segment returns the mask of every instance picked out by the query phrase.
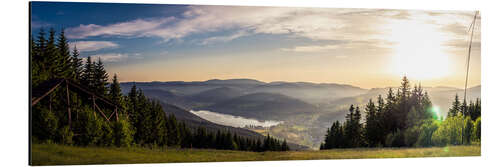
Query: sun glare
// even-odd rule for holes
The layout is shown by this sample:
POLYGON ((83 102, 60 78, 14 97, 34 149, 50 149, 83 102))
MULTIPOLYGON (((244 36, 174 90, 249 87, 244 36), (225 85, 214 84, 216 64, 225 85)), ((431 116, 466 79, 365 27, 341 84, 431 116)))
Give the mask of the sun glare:
POLYGON ((431 110, 435 115, 437 119, 440 119, 441 117, 441 112, 438 106, 433 106, 431 109, 431 110))
POLYGON ((427 80, 434 79, 446 76, 450 74, 450 62, 449 55, 444 51, 446 47, 444 45, 447 40, 448 35, 440 31, 436 25, 422 22, 417 20, 396 20, 389 23, 386 28, 389 33, 387 40, 393 44, 392 48, 393 48, 392 62, 388 67, 391 74, 399 76, 405 75, 411 78, 419 80, 427 80))

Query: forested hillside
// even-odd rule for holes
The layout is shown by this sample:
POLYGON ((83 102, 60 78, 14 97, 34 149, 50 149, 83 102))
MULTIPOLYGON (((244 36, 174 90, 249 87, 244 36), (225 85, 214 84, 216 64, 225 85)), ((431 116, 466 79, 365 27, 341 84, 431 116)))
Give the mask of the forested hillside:
POLYGON ((479 98, 474 102, 460 102, 458 95, 456 95, 452 106, 449 110, 446 118, 433 106, 428 94, 420 85, 416 86, 412 89, 408 79, 404 77, 400 87, 395 91, 391 88, 388 92, 385 99, 380 94, 375 102, 370 99, 368 103, 362 109, 358 106, 351 105, 347 114, 344 122, 335 121, 327 131, 324 142, 321 144, 320 149, 344 148, 369 147, 422 147, 452 145, 470 144, 473 142, 480 142, 481 136, 481 103, 479 98), (365 115, 364 120, 360 111, 364 109, 365 115))
POLYGON ((127 95, 123 94, 116 74, 114 74, 112 80, 108 81, 109 76, 100 57, 95 61, 95 57, 80 58, 76 45, 71 52, 63 29, 58 35, 54 29, 50 29, 48 36, 42 28, 36 37, 31 37, 30 57, 31 61, 31 89, 38 90, 40 85, 55 79, 63 79, 68 80, 94 95, 105 98, 118 107, 114 109, 105 107, 95 102, 95 97, 71 91, 56 86, 49 96, 34 104, 31 111, 32 119, 32 142, 39 143, 56 143, 81 146, 126 147, 133 145, 144 147, 164 147, 205 148, 254 151, 283 151, 290 150, 286 140, 279 140, 269 136, 260 138, 238 135, 235 130, 221 129, 207 131, 203 125, 195 128, 188 128, 185 122, 179 121, 173 114, 167 115, 162 105, 159 101, 147 98, 142 90, 133 85, 127 95), (121 117, 116 116, 116 120, 109 120, 106 115, 112 115, 117 111, 121 117))

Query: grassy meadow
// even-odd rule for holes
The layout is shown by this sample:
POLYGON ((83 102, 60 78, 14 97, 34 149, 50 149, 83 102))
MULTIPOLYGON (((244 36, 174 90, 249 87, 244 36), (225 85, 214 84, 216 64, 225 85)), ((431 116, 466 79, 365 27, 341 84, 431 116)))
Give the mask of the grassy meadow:
POLYGON ((423 148, 370 148, 348 149, 339 149, 315 151, 298 151, 276 152, 252 152, 204 149, 190 149, 160 148, 156 149, 140 148, 133 147, 127 148, 80 147, 59 145, 57 144, 32 144, 32 165, 65 165, 88 164, 118 164, 141 163, 203 162, 242 161, 260 161, 283 160, 304 160, 327 159, 348 159, 371 158, 398 158, 421 157, 443 157, 466 156, 481 156, 481 145, 439 147, 423 148))

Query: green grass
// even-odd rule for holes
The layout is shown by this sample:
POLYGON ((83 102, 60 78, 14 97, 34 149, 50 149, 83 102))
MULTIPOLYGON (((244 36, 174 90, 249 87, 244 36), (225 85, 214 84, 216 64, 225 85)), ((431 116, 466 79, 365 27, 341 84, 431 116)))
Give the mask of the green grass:
POLYGON ((137 163, 155 163, 178 162, 208 162, 215 161, 219 162, 224 161, 257 161, 280 160, 302 160, 325 159, 346 159, 369 158, 395 158, 418 157, 440 157, 463 156, 480 156, 481 150, 480 145, 466 146, 432 147, 433 148, 378 148, 342 149, 319 151, 299 151, 277 152, 262 152, 264 153, 221 150, 199 149, 176 149, 172 148, 168 149, 125 148, 80 147, 59 145, 53 144, 32 144, 32 165, 63 165, 86 164, 114 164, 137 163))

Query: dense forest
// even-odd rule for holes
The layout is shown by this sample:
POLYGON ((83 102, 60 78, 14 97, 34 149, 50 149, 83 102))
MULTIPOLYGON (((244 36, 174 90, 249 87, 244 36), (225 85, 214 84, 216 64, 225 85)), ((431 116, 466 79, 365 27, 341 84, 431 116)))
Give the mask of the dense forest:
POLYGON ((412 89, 409 81, 407 77, 403 77, 401 84, 396 93, 390 88, 385 99, 379 94, 376 104, 370 99, 364 109, 364 120, 362 120, 362 115, 360 107, 351 105, 343 123, 335 121, 327 131, 324 141, 321 145, 320 149, 346 148, 369 147, 421 147, 454 145, 467 145, 473 142, 480 142, 481 134, 481 100, 476 98, 476 102, 460 102, 458 95, 456 95, 451 108, 449 110, 446 118, 439 115, 439 111, 433 107, 428 95, 419 84, 412 89))
MULTIPOLYGON (((36 37, 31 36, 30 41, 31 77, 31 88, 36 88, 43 83, 53 79, 62 78, 67 79, 84 86, 95 94, 105 97, 120 106, 122 117, 116 121, 108 121, 96 113, 91 104, 92 99, 83 95, 71 91, 67 102, 65 90, 58 88, 46 98, 33 106, 31 111, 32 117, 32 142, 41 143, 55 143, 80 146, 127 147, 131 146, 154 147, 208 148, 213 149, 241 150, 248 151, 286 151, 290 148, 285 140, 281 141, 268 135, 264 139, 243 137, 228 131, 209 132, 201 126, 196 129, 187 128, 184 122, 177 120, 174 115, 167 115, 158 101, 146 97, 143 92, 134 85, 127 95, 123 95, 120 86, 117 74, 113 75, 111 82, 108 80, 109 76, 101 59, 94 60, 90 56, 85 59, 81 59, 76 46, 70 50, 68 41, 62 29, 58 35, 53 28, 46 34, 45 29, 41 29, 36 37), (68 102, 74 117, 68 118, 66 110, 68 102)), ((103 113, 113 113, 110 109, 103 108, 103 113)))

